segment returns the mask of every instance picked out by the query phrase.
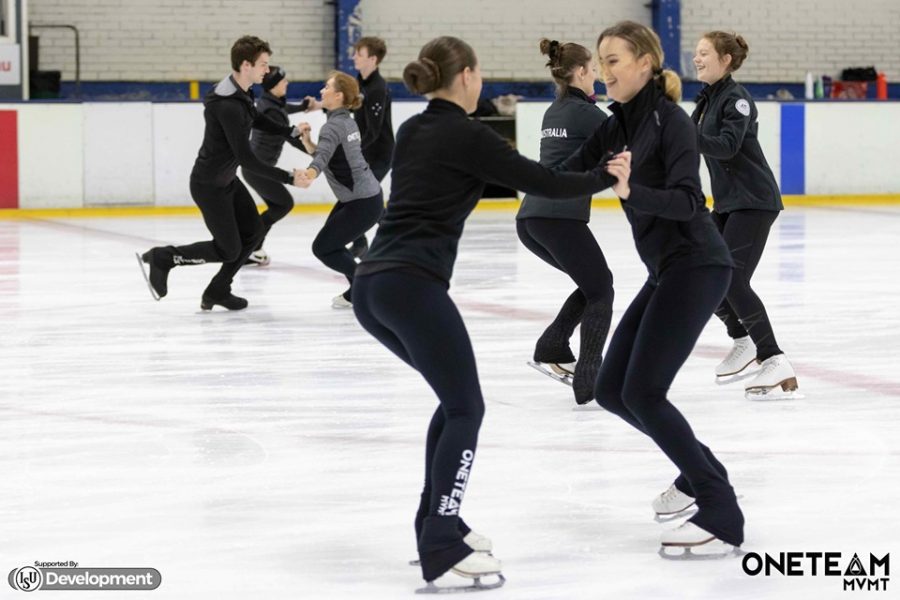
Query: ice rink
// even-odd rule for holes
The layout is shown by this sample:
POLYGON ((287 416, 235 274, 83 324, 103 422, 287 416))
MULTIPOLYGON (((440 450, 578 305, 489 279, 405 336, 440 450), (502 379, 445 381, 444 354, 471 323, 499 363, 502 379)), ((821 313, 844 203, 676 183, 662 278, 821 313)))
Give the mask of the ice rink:
MULTIPOLYGON (((152 301, 133 254, 155 245, 210 239, 199 216, 0 220, 0 466, 0 567, 8 571, 38 561, 75 561, 86 567, 153 567, 162 573, 162 586, 153 592, 85 592, 72 595, 86 599, 263 599, 412 598, 421 573, 406 562, 416 556, 412 523, 423 471, 425 429, 437 401, 422 379, 361 329, 351 311, 332 310, 330 302, 346 285, 311 255, 310 244, 326 215, 297 213, 275 226, 267 243, 271 267, 242 269, 233 290, 251 301, 245 312, 199 311, 200 295, 216 266, 180 267, 170 274, 168 298, 152 301)), ((900 567, 900 418, 899 207, 789 207, 776 223, 754 282, 769 311, 780 344, 795 366, 804 400, 765 402, 744 400, 742 384, 716 386, 712 369, 731 346, 721 323, 712 320, 669 395, 728 469, 747 519, 745 550, 755 552, 843 552, 843 557, 891 554, 900 567)), ((594 407, 576 408, 570 390, 526 367, 535 340, 573 287, 569 280, 531 255, 516 239, 512 212, 480 210, 468 221, 451 290, 473 339, 488 412, 462 515, 475 530, 491 537, 508 581, 504 589, 479 594, 483 599, 814 599, 850 597, 841 577, 811 576, 804 560, 804 576, 747 576, 739 558, 691 562, 664 561, 656 553, 663 524, 655 523, 648 503, 677 475, 662 453, 618 419, 594 407)), ((646 276, 621 209, 595 210, 592 225, 615 277, 615 324, 646 276)), ((888 598, 900 587, 896 574, 886 591, 867 595, 888 598)))

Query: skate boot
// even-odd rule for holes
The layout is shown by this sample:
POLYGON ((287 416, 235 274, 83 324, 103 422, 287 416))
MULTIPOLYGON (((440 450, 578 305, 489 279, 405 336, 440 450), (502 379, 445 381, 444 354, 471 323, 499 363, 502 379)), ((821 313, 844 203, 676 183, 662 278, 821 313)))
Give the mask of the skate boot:
POLYGON ((267 266, 271 263, 270 258, 266 251, 261 248, 256 250, 249 255, 245 263, 247 265, 267 266))
POLYGON ((594 388, 602 360, 602 354, 610 326, 612 311, 610 306, 601 302, 594 302, 587 306, 582 318, 580 355, 576 365, 573 381, 573 388, 576 404, 583 405, 594 399, 594 388))
POLYGON ((581 320, 585 305, 585 299, 583 293, 577 288, 566 300, 560 310, 555 320, 550 324, 537 341, 532 361, 528 361, 528 365, 551 378, 571 387, 576 365, 575 358, 571 350, 569 341, 575 328, 581 320))
POLYGON ((798 385, 794 369, 784 354, 779 354, 762 361, 760 372, 745 387, 745 398, 750 399, 790 399, 803 397, 797 393, 798 385))
POLYGON ((671 560, 703 560, 724 558, 738 555, 738 547, 718 539, 714 534, 709 532, 689 520, 678 527, 663 533, 660 540, 661 546, 659 553, 661 557, 671 560))
POLYGON ((350 251, 354 258, 358 259, 362 259, 366 254, 369 248, 368 239, 364 235, 357 239, 351 244, 350 251))
POLYGON ((167 295, 167 278, 170 270, 175 266, 174 257, 174 248, 170 247, 155 247, 140 255, 136 253, 137 258, 146 282, 153 298, 158 301, 167 295), (145 268, 145 263, 149 268, 149 275, 145 268))
POLYGON ((477 552, 492 553, 493 547, 491 539, 487 537, 470 530, 468 534, 463 538, 463 542, 477 552))
POLYGON ((734 340, 733 346, 726 357, 719 364, 715 370, 718 383, 731 383, 755 371, 755 367, 759 364, 756 359, 757 350, 755 345, 749 336, 745 336, 734 340))
POLYGON ((691 508, 695 503, 695 498, 681 492, 673 483, 668 489, 657 497, 652 502, 652 507, 657 517, 667 517, 679 514, 691 508))
POLYGON ((453 592, 466 592, 496 589, 504 585, 505 579, 501 573, 502 565, 500 560, 485 552, 474 552, 457 563, 450 569, 449 573, 461 577, 474 580, 471 584, 461 586, 457 585, 436 585, 435 580, 427 581, 426 587, 415 590, 417 594, 433 594, 453 592), (491 583, 482 582, 481 577, 496 576, 496 580, 491 583))
POLYGON ((248 301, 244 298, 236 296, 229 292, 224 295, 213 295, 208 292, 203 293, 201 303, 201 309, 204 311, 211 311, 216 304, 232 311, 242 310, 248 307, 248 301))
POLYGON ((347 309, 352 308, 352 306, 350 290, 348 289, 347 291, 337 296, 332 299, 332 308, 337 309, 347 309))

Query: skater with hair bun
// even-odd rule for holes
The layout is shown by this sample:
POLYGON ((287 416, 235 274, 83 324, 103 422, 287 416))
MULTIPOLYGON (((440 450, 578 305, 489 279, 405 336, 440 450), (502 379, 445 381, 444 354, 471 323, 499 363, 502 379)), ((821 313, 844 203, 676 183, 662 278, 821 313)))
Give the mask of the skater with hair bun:
MULTIPOLYGON (((572 385, 576 403, 584 404, 593 399, 593 390, 612 316, 613 278, 601 249, 588 226, 591 209, 591 195, 585 195, 576 199, 550 199, 526 194, 517 215, 517 234, 523 245, 549 265, 569 275, 577 286, 564 302, 556 318, 545 330, 537 341, 531 365, 554 378, 572 385), (568 341, 581 322, 581 345, 577 364, 568 341)), ((540 42, 540 51, 548 57, 547 65, 557 86, 557 98, 545 112, 541 127, 540 163, 548 167, 559 165, 582 145, 606 119, 606 114, 594 103, 594 87, 597 77, 591 52, 583 46, 544 38, 540 42)))
POLYGON ((749 283, 763 253, 770 229, 784 207, 778 186, 762 151, 758 138, 758 112, 752 97, 731 75, 742 66, 750 49, 741 35, 714 30, 704 35, 698 43, 694 58, 698 79, 706 84, 699 96, 692 117, 698 128, 698 146, 710 172, 714 205, 713 219, 731 251, 735 267, 726 297, 716 311, 733 341, 733 348, 715 370, 718 382, 730 382, 759 368, 757 375, 745 385, 745 393, 749 398, 787 391, 789 396, 797 387, 797 379, 792 366, 778 345, 765 307, 749 283))
POLYGON ((491 553, 491 540, 473 532, 460 517, 460 510, 477 452, 478 434, 485 410, 470 338, 448 290, 465 221, 478 202, 487 181, 548 197, 572 198, 587 195, 607 187, 615 180, 601 167, 586 173, 558 173, 521 156, 485 124, 466 118, 476 108, 483 82, 476 55, 468 44, 455 37, 440 37, 428 42, 403 72, 404 83, 413 92, 430 99, 425 111, 408 119, 398 130, 390 199, 370 249, 358 267, 353 287, 353 309, 361 325, 388 349, 420 373, 438 396, 439 405, 432 416, 426 439, 424 484, 414 524, 421 568, 429 592, 439 591, 433 581, 449 571, 476 581, 467 589, 482 589, 502 586, 501 563, 491 553), (480 577, 499 575, 497 582, 484 585, 480 577))

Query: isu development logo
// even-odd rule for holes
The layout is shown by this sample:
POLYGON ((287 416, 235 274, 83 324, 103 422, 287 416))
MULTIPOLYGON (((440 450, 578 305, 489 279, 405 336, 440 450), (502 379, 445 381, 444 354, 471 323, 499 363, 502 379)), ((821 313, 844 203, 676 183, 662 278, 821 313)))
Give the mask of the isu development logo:
POLYGON ((856 552, 849 561, 843 560, 841 552, 782 552, 774 556, 767 553, 762 556, 753 552, 745 554, 742 563, 743 571, 750 576, 767 576, 780 575, 789 577, 810 575, 843 578, 843 591, 887 591, 890 577, 890 553, 880 558, 870 553, 866 565, 856 552))
POLYGON ((11 571, 9 581, 11 586, 15 589, 28 592, 40 589, 43 582, 43 576, 40 570, 33 567, 28 566, 11 571))
MULTIPOLYGON (((37 562, 34 566, 26 566, 10 571, 8 579, 10 585, 13 589, 25 592, 59 590, 99 590, 104 591, 153 590, 158 588, 161 582, 161 575, 156 569, 148 568, 83 568, 63 566, 45 567, 46 563, 37 562)), ((71 563, 48 563, 56 565, 67 565, 71 563)))

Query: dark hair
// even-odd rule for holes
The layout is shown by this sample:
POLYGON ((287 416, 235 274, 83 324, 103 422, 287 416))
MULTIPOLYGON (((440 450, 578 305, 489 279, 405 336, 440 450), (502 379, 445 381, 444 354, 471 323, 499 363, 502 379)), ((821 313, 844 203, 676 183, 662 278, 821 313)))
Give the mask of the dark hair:
POLYGON ((253 66, 261 53, 267 53, 271 55, 272 51, 268 43, 255 36, 243 36, 234 43, 231 49, 231 63, 234 71, 240 71, 241 64, 246 60, 253 66))
POLYGON ((369 56, 376 56, 376 65, 381 63, 387 52, 387 48, 384 40, 381 38, 373 36, 367 36, 361 38, 355 43, 353 47, 355 51, 359 51, 361 48, 365 48, 369 56))
POLYGON ((733 72, 739 69, 748 55, 749 47, 743 37, 733 32, 729 33, 721 31, 712 31, 704 34, 703 37, 711 42, 720 58, 724 58, 725 55, 731 55, 731 62, 728 67, 728 72, 733 72))
POLYGON ((547 55, 549 59, 545 66, 549 67, 552 76, 557 86, 557 94, 560 98, 565 95, 573 79, 575 70, 588 64, 592 58, 591 52, 587 48, 575 43, 562 43, 544 38, 540 40, 539 47, 542 54, 547 55))
POLYGON ((450 85, 454 77, 466 68, 475 68, 477 64, 477 58, 471 46, 459 38, 448 36, 443 36, 434 39, 425 44, 421 49, 417 60, 410 63, 404 68, 403 79, 406 86, 411 92, 422 95, 427 94, 450 85))
POLYGON ((333 79, 335 89, 343 94, 344 100, 343 106, 351 110, 356 110, 360 108, 363 102, 358 83, 355 77, 340 71, 333 71, 328 75, 328 79, 333 79))
POLYGON ((637 58, 646 55, 650 55, 653 78, 662 89, 667 98, 675 102, 680 101, 682 88, 680 76, 670 69, 663 69, 664 55, 658 35, 651 29, 641 24, 631 21, 621 21, 601 33, 597 41, 597 47, 606 37, 615 37, 621 39, 627 43, 637 58))

